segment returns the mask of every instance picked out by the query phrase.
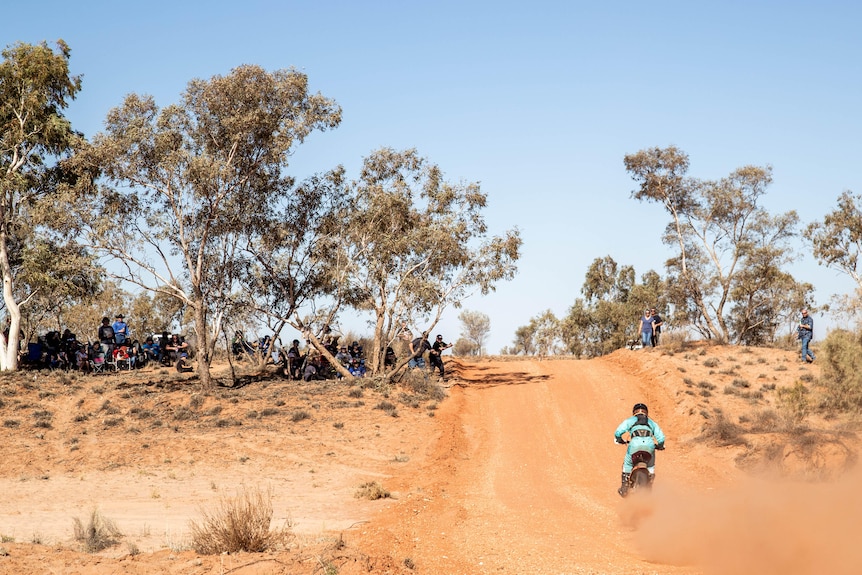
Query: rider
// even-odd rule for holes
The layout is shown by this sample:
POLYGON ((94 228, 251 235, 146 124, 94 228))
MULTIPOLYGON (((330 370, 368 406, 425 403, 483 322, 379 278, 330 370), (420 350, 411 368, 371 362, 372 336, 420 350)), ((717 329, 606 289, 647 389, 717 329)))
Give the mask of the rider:
POLYGON ((650 484, 655 479, 655 449, 664 450, 665 436, 659 425, 648 417, 648 406, 642 403, 638 403, 633 406, 632 416, 626 419, 619 425, 614 434, 615 443, 623 444, 622 435, 628 431, 630 437, 622 469, 621 486, 617 492, 623 497, 627 496, 628 484, 633 467, 631 454, 638 451, 646 451, 650 453, 651 458, 648 464, 648 469, 650 476, 650 484))

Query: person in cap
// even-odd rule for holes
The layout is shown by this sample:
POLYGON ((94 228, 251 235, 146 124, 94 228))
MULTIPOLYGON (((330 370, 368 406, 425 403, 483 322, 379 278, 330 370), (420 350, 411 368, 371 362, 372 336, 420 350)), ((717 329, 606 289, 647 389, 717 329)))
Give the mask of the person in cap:
POLYGON ((448 344, 443 340, 443 336, 438 334, 434 343, 429 353, 429 358, 431 366, 432 375, 435 368, 439 370, 441 379, 444 378, 444 364, 442 360, 442 355, 443 351, 453 346, 452 344, 448 344))
POLYGON ((124 344, 129 335, 128 326, 124 320, 124 314, 117 314, 112 327, 114 331, 114 343, 118 345, 124 344))

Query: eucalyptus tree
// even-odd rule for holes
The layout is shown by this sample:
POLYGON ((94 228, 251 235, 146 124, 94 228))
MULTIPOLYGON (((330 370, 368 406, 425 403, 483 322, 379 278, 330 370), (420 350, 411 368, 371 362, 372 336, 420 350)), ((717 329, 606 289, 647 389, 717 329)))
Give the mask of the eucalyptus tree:
POLYGON ((471 350, 470 355, 482 355, 484 352, 485 342, 490 331, 490 319, 488 315, 477 311, 464 310, 459 314, 458 318, 461 322, 462 328, 461 339, 471 343, 470 346, 461 345, 462 348, 471 350))
MULTIPOLYGON (((647 149, 625 157, 625 167, 640 187, 632 193, 635 199, 660 203, 672 217, 663 236, 664 243, 675 248, 675 253, 667 262, 668 294, 678 313, 704 337, 741 342, 745 334, 731 330, 731 310, 737 302, 733 298, 743 296, 736 281, 748 270, 765 265, 772 271, 780 271, 793 253, 790 241, 795 235, 799 217, 792 211, 773 217, 758 203, 773 179, 771 167, 746 166, 717 181, 704 181, 686 176, 689 165, 688 156, 675 147, 647 149), (766 242, 772 247, 768 250, 762 249, 766 242)), ((767 286, 761 286, 761 292, 746 294, 768 305, 771 301, 762 297, 767 286)))
MULTIPOLYGON (((422 322, 430 333, 448 307, 457 307, 472 294, 493 292, 497 282, 511 279, 514 275, 522 241, 516 228, 489 238, 483 212, 488 198, 477 183, 453 183, 446 181, 440 168, 421 157, 413 149, 402 151, 384 148, 374 152, 364 160, 360 176, 348 186, 350 203, 342 212, 340 236, 334 244, 340 250, 332 253, 332 269, 338 269, 346 284, 346 292, 351 306, 361 312, 370 312, 374 327, 374 340, 369 355, 371 371, 380 371, 386 347, 393 343, 404 320, 415 326, 422 322)), ((404 357, 395 368, 396 373, 410 359, 404 357)))
POLYGON ((600 356, 621 348, 633 337, 637 337, 637 322, 645 307, 656 307, 662 310, 666 305, 664 280, 654 271, 650 270, 642 276, 641 283, 637 283, 634 266, 620 266, 610 255, 594 260, 588 269, 582 289, 583 299, 578 298, 569 310, 568 315, 560 320, 561 336, 567 351, 577 356, 600 356))
POLYGON ((268 72, 256 65, 243 65, 226 75, 190 81, 179 103, 160 109, 151 97, 132 94, 108 114, 105 131, 94 138, 92 147, 78 157, 78 168, 105 184, 89 204, 90 216, 85 220, 90 244, 115 263, 113 275, 138 287, 173 297, 190 310, 194 325, 200 380, 205 387, 211 385, 210 366, 224 316, 236 305, 246 304, 236 282, 243 277, 250 258, 242 248, 245 239, 259 236, 269 228, 265 206, 292 194, 293 179, 285 173, 291 153, 312 131, 333 128, 340 123, 341 111, 334 101, 319 94, 309 94, 307 75, 291 69, 268 72))
POLYGON ((9 337, 0 334, 0 370, 16 370, 18 365, 18 351, 21 322, 21 308, 35 296, 36 291, 15 288, 21 266, 29 259, 29 251, 40 229, 38 210, 41 203, 53 201, 54 186, 50 184, 57 176, 58 160, 71 150, 78 136, 63 112, 81 89, 81 77, 71 75, 69 67, 70 49, 62 40, 57 42, 57 52, 44 43, 36 45, 17 43, 3 50, 0 65, 0 270, 3 282, 3 302, 9 337))
POLYGON ((856 194, 846 191, 839 196, 837 208, 827 214, 822 221, 817 221, 808 225, 804 232, 804 237, 813 244, 815 258, 821 264, 847 274, 857 283, 858 287, 862 290, 862 272, 859 268, 859 260, 862 253, 862 195, 856 194))

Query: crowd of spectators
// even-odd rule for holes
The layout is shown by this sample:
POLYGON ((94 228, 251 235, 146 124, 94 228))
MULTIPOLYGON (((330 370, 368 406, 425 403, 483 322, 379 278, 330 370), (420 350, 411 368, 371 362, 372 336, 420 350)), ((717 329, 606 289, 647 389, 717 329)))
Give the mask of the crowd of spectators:
POLYGON ((109 370, 132 369, 141 368, 152 362, 167 366, 176 365, 177 371, 186 371, 190 369, 189 363, 190 347, 181 335, 162 332, 161 336, 148 335, 143 343, 133 337, 123 314, 116 314, 113 324, 109 317, 103 317, 96 331, 95 339, 80 340, 68 327, 63 332, 51 331, 39 337, 36 342, 28 343, 26 352, 22 352, 21 362, 25 367, 76 370, 87 373, 99 373, 109 370))

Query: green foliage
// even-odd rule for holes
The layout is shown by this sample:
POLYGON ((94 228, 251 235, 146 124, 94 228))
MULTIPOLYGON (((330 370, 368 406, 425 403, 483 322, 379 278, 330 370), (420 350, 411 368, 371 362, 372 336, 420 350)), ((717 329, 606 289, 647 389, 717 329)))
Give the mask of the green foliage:
POLYGON ((832 330, 820 346, 821 352, 818 356, 818 361, 822 364, 821 375, 819 384, 824 394, 824 407, 829 410, 858 412, 862 407, 862 334, 843 330, 832 330))
POLYGON ((94 138, 93 145, 78 155, 74 164, 80 175, 79 201, 74 204, 85 232, 100 254, 120 260, 126 265, 123 279, 146 289, 171 296, 192 311, 198 350, 198 371, 203 386, 212 385, 209 369, 214 353, 219 319, 239 306, 254 307, 250 277, 258 271, 250 262, 271 260, 272 252, 291 242, 297 227, 282 225, 291 205, 304 205, 303 192, 292 189, 294 182, 285 172, 292 149, 314 131, 338 126, 342 111, 332 100, 308 92, 307 76, 294 70, 281 70, 270 73, 255 65, 234 68, 228 75, 189 82, 180 103, 160 109, 152 98, 132 94, 108 114, 105 131, 94 138), (112 233, 119 218, 128 233, 112 233), (98 175, 111 187, 95 186, 98 175))
POLYGON ((582 292, 587 299, 577 299, 566 317, 561 320, 560 327, 564 347, 566 351, 578 357, 590 357, 603 355, 625 346, 631 338, 640 338, 638 331, 638 319, 646 307, 662 309, 664 301, 664 283, 656 272, 650 271, 643 275, 640 283, 636 283, 634 267, 620 266, 609 256, 594 260, 586 274, 582 292))
MULTIPOLYGON (((52 212, 52 206, 64 204, 57 201, 57 189, 67 177, 59 162, 73 147, 79 138, 62 112, 76 96, 81 86, 80 78, 69 74, 70 49, 61 39, 56 53, 44 43, 37 45, 18 43, 3 50, 0 65, 0 202, 0 243, 0 266, 3 282, 11 291, 4 291, 5 315, 10 319, 10 336, 0 349, 0 369, 17 370, 17 350, 21 325, 20 302, 38 292, 42 307, 52 299, 48 289, 57 289, 57 299, 63 301, 93 279, 85 272, 76 278, 74 270, 62 269, 52 275, 53 267, 61 266, 65 260, 55 251, 41 249, 51 241, 44 239, 61 223, 46 215, 52 212), (52 267, 22 270, 22 265, 32 262, 35 258, 52 267)), ((79 255, 88 262, 83 268, 89 270, 93 261, 62 239, 55 244, 73 260, 79 255)))
POLYGON ((806 228, 804 235, 813 245, 815 258, 822 264, 850 275, 862 289, 862 280, 858 266, 860 254, 862 254, 862 196, 845 191, 838 199, 838 207, 824 217, 823 221, 813 222, 806 228))
POLYGON ((792 238, 799 218, 793 211, 772 217, 758 202, 772 181, 771 167, 746 166, 717 181, 700 180, 687 176, 689 161, 687 154, 672 146, 664 149, 653 147, 625 157, 626 170, 639 185, 632 195, 635 199, 662 204, 671 219, 663 238, 664 243, 678 252, 667 262, 667 295, 677 311, 673 323, 690 325, 705 338, 738 343, 759 343, 772 340, 781 321, 798 308, 800 294, 810 294, 810 286, 799 285, 782 269, 793 257, 792 238))

